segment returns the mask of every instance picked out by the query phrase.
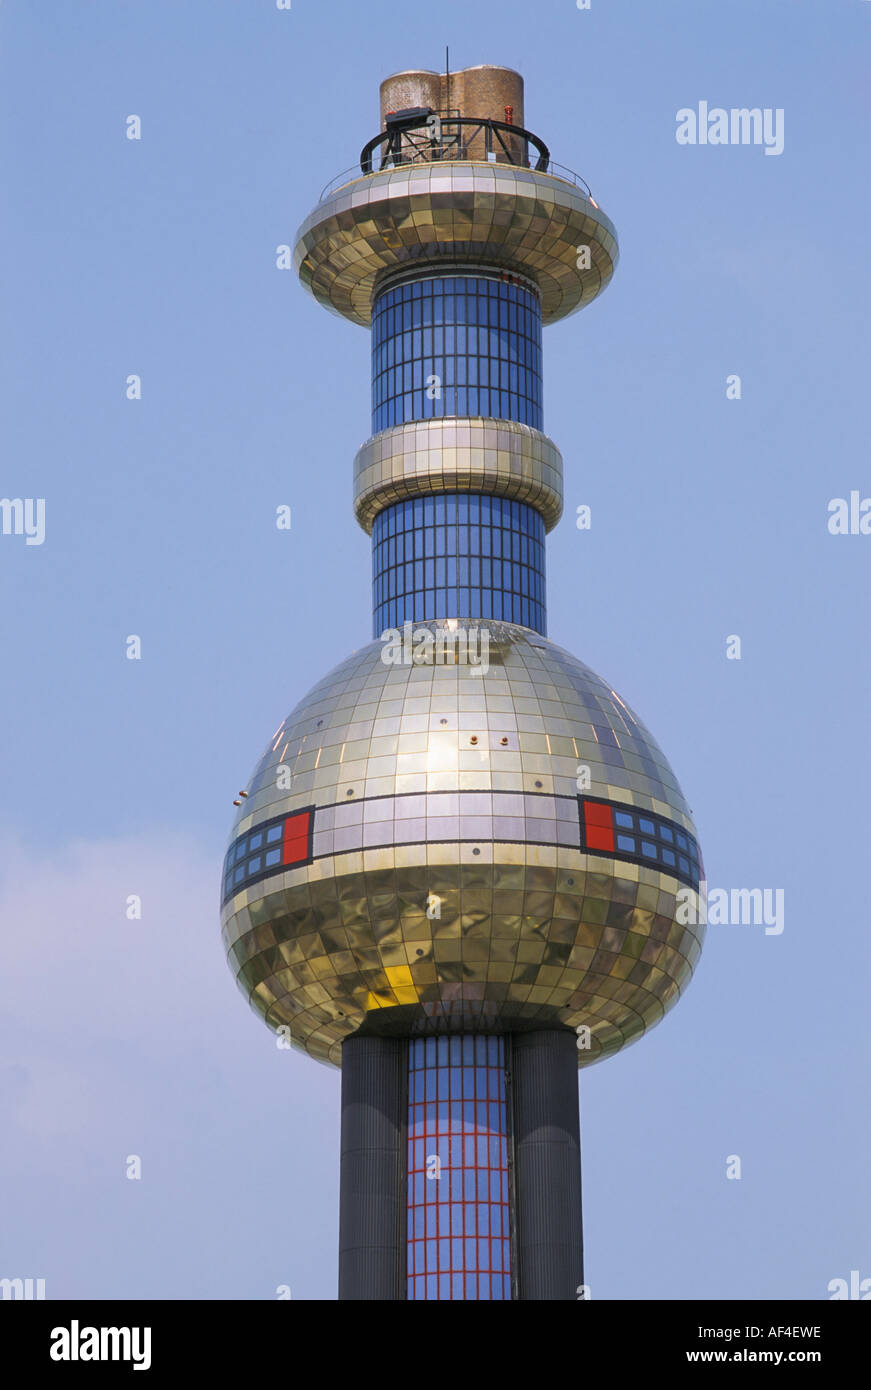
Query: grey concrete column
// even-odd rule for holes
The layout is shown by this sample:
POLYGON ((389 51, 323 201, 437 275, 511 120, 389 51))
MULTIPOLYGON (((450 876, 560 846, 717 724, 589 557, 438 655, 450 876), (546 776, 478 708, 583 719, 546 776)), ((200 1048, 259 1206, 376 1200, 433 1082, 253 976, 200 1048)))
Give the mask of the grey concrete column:
POLYGON ((403 1040, 363 1036, 347 1039, 342 1046, 340 1205, 339 1242, 339 1300, 400 1300, 405 1298, 406 1215, 407 1045, 403 1040))
POLYGON ((512 1040, 512 1078, 515 1174, 517 1283, 519 1300, 576 1300, 578 1286, 583 1283, 583 1258, 577 1050, 575 1034, 567 1031, 550 1030, 515 1035, 512 1040))

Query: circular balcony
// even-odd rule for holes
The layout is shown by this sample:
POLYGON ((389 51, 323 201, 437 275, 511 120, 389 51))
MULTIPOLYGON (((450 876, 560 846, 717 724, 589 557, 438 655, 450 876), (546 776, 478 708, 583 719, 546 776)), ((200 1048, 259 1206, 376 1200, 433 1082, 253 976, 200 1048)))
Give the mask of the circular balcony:
POLYGON ((370 535, 376 515, 384 507, 410 498, 448 492, 482 492, 524 502, 538 510, 548 532, 558 523, 563 507, 563 471, 561 454, 551 440, 540 431, 515 421, 478 418, 448 418, 409 422, 383 431, 365 442, 356 455, 354 469, 354 507, 358 522, 370 535))
POLYGON ((407 158, 399 151, 400 160, 357 176, 329 190, 297 232, 294 262, 304 286, 328 309, 361 325, 369 326, 373 299, 382 281, 397 270, 475 263, 492 265, 531 277, 541 290, 543 323, 552 323, 584 307, 600 294, 611 279, 618 257, 616 229, 592 198, 586 185, 560 176, 547 155, 545 169, 490 158, 407 158))

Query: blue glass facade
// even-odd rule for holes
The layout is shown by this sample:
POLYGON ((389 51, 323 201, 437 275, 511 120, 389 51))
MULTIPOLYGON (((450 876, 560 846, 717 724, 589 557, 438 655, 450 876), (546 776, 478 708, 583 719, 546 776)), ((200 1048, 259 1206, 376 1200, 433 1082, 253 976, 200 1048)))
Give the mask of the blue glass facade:
POLYGON ((413 1040, 409 1043, 407 1296, 409 1300, 511 1300, 511 1284, 507 1112, 504 1043, 501 1037, 465 1036, 413 1040))
POLYGON ((542 425, 541 309, 537 293, 512 277, 477 275, 436 275, 386 289, 374 303, 372 322, 373 433, 410 421, 458 416, 510 419, 540 429, 542 425))
POLYGON ((407 621, 423 621, 441 618, 489 618, 516 623, 546 634, 545 591, 545 527, 540 514, 529 505, 500 497, 474 494, 434 494, 388 506, 376 517, 372 531, 374 637, 407 621))
MULTIPOLYGON (((700 852, 695 837, 675 822, 653 812, 639 811, 628 805, 593 797, 578 797, 581 813, 581 843, 584 848, 598 854, 659 868, 697 890, 704 873, 700 852)), ((648 760, 641 758, 642 766, 648 760)))

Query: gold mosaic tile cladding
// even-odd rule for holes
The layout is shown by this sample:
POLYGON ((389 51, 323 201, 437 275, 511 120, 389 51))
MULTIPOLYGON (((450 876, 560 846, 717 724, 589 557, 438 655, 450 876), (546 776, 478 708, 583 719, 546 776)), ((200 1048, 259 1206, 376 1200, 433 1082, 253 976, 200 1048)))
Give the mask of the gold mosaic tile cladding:
POLYGON ((375 517, 383 507, 410 497, 446 492, 482 492, 522 501, 535 507, 543 517, 548 532, 555 526, 562 512, 562 458, 557 448, 544 433, 518 422, 478 418, 414 421, 385 430, 369 439, 357 453, 354 468, 355 513, 360 524, 370 535, 375 517))
POLYGON ((553 175, 500 164, 453 161, 449 164, 421 164, 359 177, 322 202, 299 228, 293 260, 303 284, 323 305, 361 325, 370 324, 373 290, 386 273, 420 264, 469 258, 528 274, 541 288, 543 323, 551 323, 585 306, 607 286, 618 258, 616 232, 610 220, 573 185, 553 175), (578 246, 589 245, 592 264, 588 270, 578 269, 578 246))
MULTIPOLYGON (((705 930, 675 921, 677 879, 656 869, 592 855, 559 843, 462 842, 440 814, 437 827, 422 827, 421 842, 336 853, 254 884, 228 900, 222 915, 223 937, 237 982, 270 1026, 289 1025, 292 1043, 320 1060, 339 1065, 342 1039, 359 1029, 408 1035, 452 1030, 501 1032, 533 1027, 590 1025, 593 1046, 578 1053, 580 1066, 599 1060, 639 1037, 674 1004, 691 977, 705 930), (427 916, 432 894, 439 899, 439 916, 427 916)), ((476 675, 470 665, 384 665, 381 641, 362 647, 313 688, 276 731, 249 785, 230 839, 269 818, 312 805, 335 809, 333 823, 350 818, 354 800, 452 792, 576 795, 578 765, 590 767, 588 793, 661 814, 696 834, 682 794, 661 750, 630 708, 590 669, 536 632, 508 624, 478 622, 490 632, 489 671, 476 675), (291 790, 279 789, 281 767, 291 770, 291 790)))

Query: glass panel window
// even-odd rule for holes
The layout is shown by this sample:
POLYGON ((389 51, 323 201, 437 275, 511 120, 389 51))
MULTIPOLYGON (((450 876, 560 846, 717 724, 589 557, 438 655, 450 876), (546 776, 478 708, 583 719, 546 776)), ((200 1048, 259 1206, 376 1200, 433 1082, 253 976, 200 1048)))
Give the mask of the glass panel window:
POLYGON ((508 1140, 504 1045, 502 1037, 414 1039, 409 1043, 407 1290, 408 1300, 511 1300, 508 1204, 508 1140))
POLYGON ((408 621, 424 621, 444 617, 473 618, 492 615, 546 633, 545 594, 545 536, 543 519, 533 507, 501 498, 463 494, 449 494, 397 503, 383 510, 376 518, 372 531, 374 636, 408 621), (525 557, 515 563, 482 564, 478 557, 514 553, 525 557))
POLYGON ((463 277, 430 275, 385 290, 376 301, 372 316, 373 433, 410 420, 459 416, 483 416, 515 420, 542 428, 541 309, 537 291, 530 285, 512 281, 495 273, 463 277))
POLYGON ((599 798, 578 796, 581 825, 581 843, 594 853, 610 855, 668 871, 697 889, 703 873, 698 847, 693 837, 657 815, 648 813, 640 814, 599 798), (623 826, 637 826, 649 831, 650 836, 620 833, 623 826), (675 840, 686 848, 687 854, 677 853, 662 842, 675 840))

